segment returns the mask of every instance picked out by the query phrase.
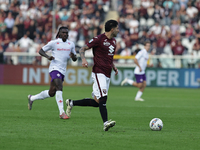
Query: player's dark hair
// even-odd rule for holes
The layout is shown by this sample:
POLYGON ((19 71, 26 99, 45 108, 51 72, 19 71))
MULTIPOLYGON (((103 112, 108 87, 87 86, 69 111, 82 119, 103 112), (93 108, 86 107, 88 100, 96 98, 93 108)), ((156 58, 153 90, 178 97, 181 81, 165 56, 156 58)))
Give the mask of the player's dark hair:
POLYGON ((57 32, 56 38, 59 38, 60 36, 60 31, 63 29, 67 29, 68 31, 68 27, 62 26, 59 28, 58 34, 57 32))
POLYGON ((117 27, 118 23, 116 20, 108 20, 105 24, 105 32, 109 32, 111 29, 117 27))

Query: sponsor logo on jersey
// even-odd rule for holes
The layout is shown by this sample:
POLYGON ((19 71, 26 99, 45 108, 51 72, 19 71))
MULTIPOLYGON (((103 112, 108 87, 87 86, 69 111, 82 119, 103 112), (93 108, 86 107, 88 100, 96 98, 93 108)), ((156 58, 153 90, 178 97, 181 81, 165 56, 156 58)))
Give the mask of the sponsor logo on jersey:
POLYGON ((108 46, 111 44, 108 42, 103 42, 103 45, 108 46))
POLYGON ((111 52, 107 54, 109 55, 115 55, 113 54, 114 50, 114 46, 110 45, 109 48, 109 52, 111 52))
POLYGON ((56 49, 59 51, 70 51, 70 49, 58 48, 56 49))

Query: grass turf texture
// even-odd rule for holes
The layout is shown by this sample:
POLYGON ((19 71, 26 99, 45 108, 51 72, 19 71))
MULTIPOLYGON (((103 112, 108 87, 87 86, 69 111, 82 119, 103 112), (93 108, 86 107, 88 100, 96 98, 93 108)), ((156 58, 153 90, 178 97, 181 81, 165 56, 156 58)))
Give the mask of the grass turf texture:
MULTIPOLYGON (((145 150, 149 149, 156 150, 160 149, 167 150, 195 150, 200 149, 199 139, 200 137, 199 123, 200 113, 200 93, 199 89, 158 88, 153 88, 147 87, 142 97, 145 99, 145 102, 137 102, 133 100, 138 89, 133 87, 110 87, 107 104, 108 113, 109 119, 116 120, 116 126, 112 128, 107 132, 103 132, 103 125, 98 108, 88 107, 74 107, 72 110, 72 115, 70 119, 66 120, 59 119, 59 114, 55 98, 51 98, 41 101, 35 101, 31 112, 27 107, 27 94, 35 94, 43 90, 48 89, 48 86, 32 86, 10 85, 0 85, 0 145, 0 150, 9 150, 13 149, 18 150, 56 150, 60 149, 79 150, 129 150, 133 149, 138 150, 145 150), (151 131, 149 127, 150 120, 156 117, 161 118, 164 124, 162 131, 151 131)), ((91 86, 65 86, 63 94, 64 100, 68 98, 75 99, 79 99, 87 97, 91 97, 91 86)))

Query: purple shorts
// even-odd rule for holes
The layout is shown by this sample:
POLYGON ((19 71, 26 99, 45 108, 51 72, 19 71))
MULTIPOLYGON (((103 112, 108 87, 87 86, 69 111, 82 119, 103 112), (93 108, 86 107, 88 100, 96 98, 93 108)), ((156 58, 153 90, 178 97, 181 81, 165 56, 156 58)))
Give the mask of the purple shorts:
POLYGON ((55 70, 49 73, 51 77, 51 83, 54 79, 59 78, 63 81, 64 81, 64 75, 62 74, 58 71, 55 70))
POLYGON ((141 75, 135 74, 136 82, 139 83, 143 83, 141 82, 146 81, 146 75, 144 74, 141 75))

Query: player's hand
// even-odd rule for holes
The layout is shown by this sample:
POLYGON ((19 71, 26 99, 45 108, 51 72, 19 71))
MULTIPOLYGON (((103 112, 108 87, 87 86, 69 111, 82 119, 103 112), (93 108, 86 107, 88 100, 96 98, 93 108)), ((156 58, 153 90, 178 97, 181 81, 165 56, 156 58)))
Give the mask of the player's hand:
POLYGON ((118 70, 115 66, 113 69, 115 71, 115 75, 119 74, 118 73, 118 70))
POLYGON ((56 59, 52 56, 50 56, 46 59, 51 60, 49 61, 56 59))
POLYGON ((141 73, 142 71, 141 66, 139 69, 141 73))
POLYGON ((71 52, 70 55, 71 58, 74 58, 75 57, 74 53, 71 52))
POLYGON ((86 59, 82 59, 82 66, 88 68, 88 61, 87 63, 86 59))

